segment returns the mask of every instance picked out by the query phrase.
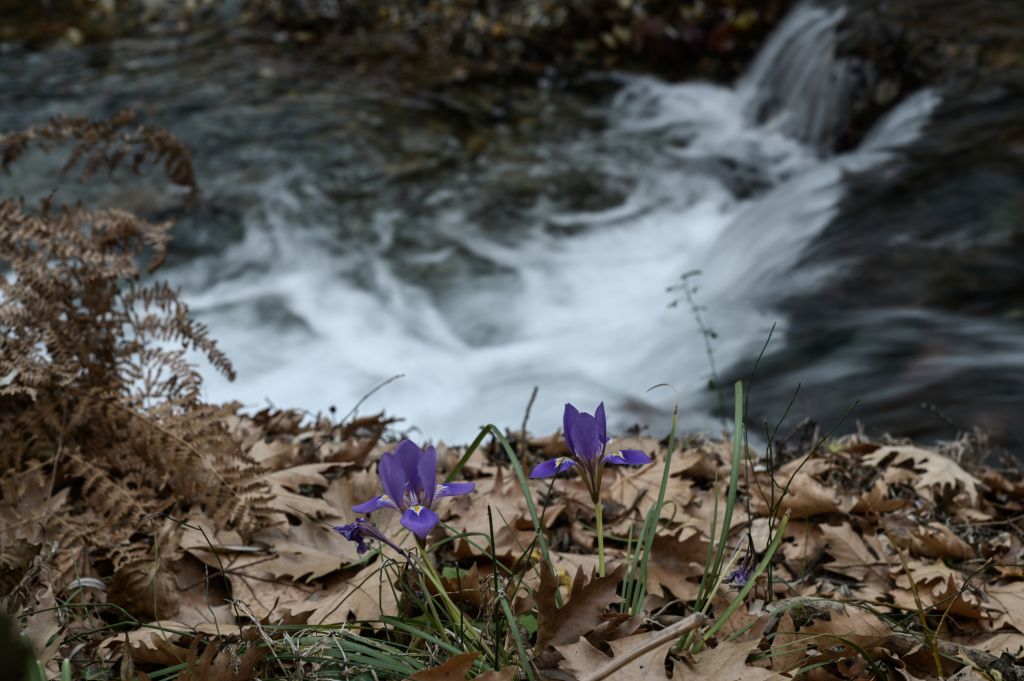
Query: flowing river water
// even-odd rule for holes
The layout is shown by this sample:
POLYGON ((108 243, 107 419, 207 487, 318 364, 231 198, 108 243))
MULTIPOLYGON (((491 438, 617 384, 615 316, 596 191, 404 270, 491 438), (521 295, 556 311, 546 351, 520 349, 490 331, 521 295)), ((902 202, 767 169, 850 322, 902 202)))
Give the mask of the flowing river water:
MULTIPOLYGON (((893 261, 893 252, 919 253, 913 211, 922 198, 901 185, 946 103, 942 92, 924 88, 900 101, 852 150, 833 152, 849 114, 857 64, 833 55, 842 11, 800 4, 771 36, 744 76, 731 86, 619 74, 594 75, 588 87, 486 85, 420 90, 384 73, 319 65, 257 42, 201 36, 118 41, 101 47, 2 54, 0 128, 22 127, 59 112, 99 117, 130 106, 182 137, 192 149, 202 194, 199 206, 177 225, 169 265, 163 269, 237 366, 235 384, 207 371, 206 390, 210 400, 346 412, 396 373, 404 375, 366 399, 359 411, 388 410, 433 439, 468 441, 483 423, 518 426, 534 385, 540 388, 529 421, 534 432, 553 432, 567 400, 588 411, 604 399, 617 432, 638 422, 660 435, 667 427, 673 394, 648 387, 667 382, 678 390, 686 428, 718 428, 722 415, 701 333, 687 304, 672 306, 681 274, 700 269, 692 279, 721 383, 747 374, 774 324, 752 400, 754 419, 779 417, 798 383, 803 384, 790 415, 831 424, 857 399, 861 405, 839 430, 852 430, 860 418, 872 428, 925 437, 950 437, 952 426, 983 425, 1011 443, 1022 433, 1015 416, 1024 397, 1022 322, 1017 313, 936 305, 916 288, 902 296, 870 267, 907 267, 909 280, 931 267, 925 257, 893 261)), ((160 215, 172 202, 146 187, 104 187, 102 200, 160 215)), ((942 232, 936 238, 977 242, 979 235, 942 232)), ((29 193, 43 189, 22 178, 4 178, 29 193)), ((1021 183, 1003 178, 1010 197, 1021 183)))

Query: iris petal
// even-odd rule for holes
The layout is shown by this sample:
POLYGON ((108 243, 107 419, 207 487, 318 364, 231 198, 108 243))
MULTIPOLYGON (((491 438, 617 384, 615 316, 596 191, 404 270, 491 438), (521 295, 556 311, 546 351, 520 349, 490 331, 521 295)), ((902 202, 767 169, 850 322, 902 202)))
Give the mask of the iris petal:
POLYGON ((453 482, 440 484, 436 486, 434 494, 434 499, 445 497, 457 496, 467 494, 475 490, 475 483, 471 482, 453 482))
POLYGON ((572 443, 571 448, 578 459, 592 463, 603 450, 604 445, 599 436, 598 424, 594 416, 586 413, 580 413, 575 419, 571 426, 572 434, 572 443))
POLYGON ((598 437, 602 444, 606 444, 608 442, 605 410, 603 402, 601 402, 595 411, 594 417, 597 425, 598 437))
POLYGON ((398 502, 403 510, 413 503, 406 498, 409 492, 415 493, 417 501, 422 501, 420 496, 423 491, 419 478, 419 463, 423 453, 419 447, 410 440, 402 440, 394 451, 394 459, 396 466, 400 471, 403 484, 403 488, 398 502))
POLYGON ((577 462, 569 457, 557 457, 557 458, 546 460, 534 467, 530 474, 529 478, 544 478, 553 476, 574 466, 577 462))
POLYGON ((563 434, 570 451, 576 452, 573 440, 573 425, 580 414, 578 410, 570 403, 566 403, 563 416, 563 434))
POLYGON ((435 447, 429 446, 424 450, 417 461, 418 485, 416 490, 422 504, 428 507, 431 506, 435 495, 436 485, 436 479, 437 457, 435 447))
POLYGON ((398 507, 392 499, 387 495, 382 495, 352 507, 352 510, 357 513, 364 514, 383 509, 384 508, 398 509, 398 507))
POLYGON ((406 510, 401 519, 400 523, 422 539, 426 539, 432 529, 438 524, 440 520, 439 516, 428 507, 420 505, 415 505, 406 510))
POLYGON ((378 472, 383 490, 388 497, 395 503, 397 508, 399 504, 404 504, 405 492, 407 479, 397 456, 397 452, 386 453, 382 456, 378 468, 378 472))
POLYGON ((654 460, 645 453, 639 450, 627 449, 615 451, 607 454, 601 459, 605 464, 625 465, 640 465, 650 463, 654 460))

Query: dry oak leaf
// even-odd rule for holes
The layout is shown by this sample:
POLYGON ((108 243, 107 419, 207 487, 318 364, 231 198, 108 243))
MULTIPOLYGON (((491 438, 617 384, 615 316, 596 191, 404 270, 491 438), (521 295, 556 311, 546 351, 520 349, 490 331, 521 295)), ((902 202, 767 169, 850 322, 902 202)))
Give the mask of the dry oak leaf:
POLYGON ((1005 652, 1009 653, 1018 659, 1024 651, 1024 634, 1019 631, 1013 631, 995 634, 981 642, 974 642, 969 646, 998 656, 1005 652))
POLYGON ((861 495, 852 509, 851 513, 862 514, 878 513, 882 514, 889 513, 909 505, 910 499, 889 496, 889 486, 880 478, 875 480, 870 489, 861 495))
POLYGON ((891 466, 900 466, 909 462, 915 471, 921 473, 911 483, 920 494, 926 494, 937 502, 943 490, 948 486, 955 491, 962 484, 972 506, 976 505, 978 500, 977 486, 982 485, 981 481, 971 475, 951 459, 934 452, 917 447, 904 445, 881 447, 873 453, 865 455, 862 460, 865 464, 879 466, 886 462, 891 466), (934 487, 939 487, 939 494, 935 493, 934 487))
POLYGON ((946 559, 957 561, 965 561, 974 557, 974 551, 972 547, 955 535, 948 526, 933 521, 927 525, 915 528, 912 534, 912 541, 911 548, 913 553, 929 558, 946 559))
MULTIPOLYGON (((794 521, 787 526, 781 550, 787 566, 801 574, 811 568, 816 562, 824 551, 826 544, 825 537, 818 524, 810 522, 794 521)), ((758 547, 758 551, 763 551, 763 548, 758 547)))
POLYGON ((706 619, 702 615, 694 614, 660 631, 651 631, 607 642, 613 654, 612 658, 607 656, 585 639, 581 639, 572 644, 559 645, 555 648, 565 658, 559 664, 559 668, 579 681, 599 681, 606 679, 629 681, 669 681, 666 669, 666 657, 681 635, 700 626, 706 619))
MULTIPOLYGON (((783 489, 790 479, 788 493, 782 499, 776 499, 777 515, 781 515, 789 509, 794 519, 810 517, 851 510, 856 502, 854 497, 840 494, 834 487, 828 487, 805 471, 801 471, 790 477, 775 476, 776 489, 783 489)), ((751 504, 753 512, 757 515, 766 516, 770 513, 769 504, 770 498, 766 499, 755 486, 751 491, 752 500, 751 504)), ((767 475, 759 476, 761 482, 760 489, 769 490, 770 480, 767 475)))
MULTIPOLYGON (((489 535, 491 525, 488 518, 487 507, 492 508, 491 519, 495 533, 494 552, 501 557, 520 557, 532 542, 534 535, 525 498, 514 477, 508 480, 501 467, 494 467, 494 477, 477 480, 477 493, 453 498, 446 503, 439 512, 455 518, 450 523, 455 530, 470 536, 485 537, 489 535)), ((544 518, 545 527, 551 527, 560 514, 560 508, 548 508, 544 518)), ((480 548, 474 550, 468 542, 466 546, 474 556, 488 553, 479 539, 473 542, 480 548)))
POLYGON ((806 663, 818 664, 833 660, 857 658, 863 650, 871 654, 886 642, 890 634, 890 630, 886 623, 873 613, 837 602, 823 599, 810 599, 794 603, 781 620, 773 642, 773 648, 787 651, 786 656, 772 662, 781 671, 788 671, 806 663))
POLYGON ((34 546, 42 543, 46 535, 46 530, 53 524, 46 521, 54 518, 66 501, 71 489, 67 486, 51 496, 49 477, 39 468, 31 472, 0 478, 0 520, 0 549, 14 545, 17 540, 21 539, 34 546))
POLYGON ((243 612, 257 621, 275 624, 294 624, 296 618, 305 619, 300 617, 316 609, 319 604, 309 599, 319 591, 319 586, 288 580, 276 580, 272 581, 230 570, 226 576, 230 583, 233 598, 243 612))
POLYGON ((542 651, 548 646, 555 646, 573 643, 602 624, 602 615, 607 607, 618 599, 616 592, 625 570, 623 563, 603 578, 592 575, 590 581, 586 581, 582 569, 578 569, 569 597, 561 608, 557 608, 556 593, 558 582, 546 567, 541 567, 540 583, 534 595, 538 610, 538 624, 535 650, 542 651))
POLYGON ((268 470, 278 470, 285 467, 290 463, 298 459, 298 442, 289 442, 282 439, 277 439, 269 442, 261 438, 252 444, 246 453, 264 468, 268 470))
MULTIPOLYGON (((635 467, 617 466, 606 469, 605 476, 611 478, 610 483, 606 485, 602 496, 606 503, 606 508, 618 506, 627 511, 611 521, 615 524, 614 530, 626 532, 633 523, 644 518, 657 502, 658 492, 664 472, 664 464, 660 461, 661 465, 655 464, 635 467)), ((693 466, 693 457, 683 462, 678 454, 671 463, 666 488, 666 499, 674 502, 663 506, 661 518, 670 519, 677 508, 687 506, 693 499, 693 479, 682 475, 684 468, 693 466)), ((649 438, 629 438, 615 440, 617 447, 637 449, 649 453, 660 451, 658 445, 649 438)), ((589 505, 589 496, 581 485, 577 487, 576 499, 585 506, 589 505)))
POLYGON ((170 630, 187 631, 188 627, 180 622, 164 620, 149 623, 144 627, 125 633, 116 634, 106 639, 100 644, 100 648, 112 647, 124 643, 128 645, 133 660, 137 663, 144 663, 168 666, 183 663, 188 655, 188 649, 175 642, 182 638, 170 630))
POLYGON ((835 559, 824 566, 828 570, 851 577, 862 582, 868 581, 888 585, 888 563, 881 545, 873 536, 861 534, 853 529, 848 522, 838 526, 823 524, 819 526, 824 536, 827 546, 826 551, 835 559))
POLYGON ((916 596, 906 576, 901 574, 896 580, 897 588, 892 591, 892 598, 895 605, 910 611, 918 610, 917 598, 925 608, 934 608, 937 613, 947 613, 977 619, 982 617, 982 603, 971 589, 963 590, 964 579, 961 574, 947 567, 940 561, 934 561, 930 570, 914 570, 915 561, 909 561, 917 590, 916 596))
POLYGON ((467 673, 471 670, 475 660, 479 657, 479 653, 462 653, 451 657, 439 666, 417 672, 408 677, 410 681, 465 681, 467 673))
POLYGON ((647 571, 648 591, 652 594, 665 596, 669 593, 682 601, 692 601, 697 596, 698 584, 690 579, 702 575, 709 545, 700 532, 692 528, 688 528, 683 531, 683 537, 679 538, 669 535, 655 535, 647 571))
POLYGON ((507 667, 500 670, 487 670, 473 679, 473 681, 515 681, 518 677, 518 670, 514 667, 507 667))
POLYGON ((61 629, 53 587, 48 587, 38 598, 35 607, 25 609, 28 613, 23 633, 30 643, 36 658, 45 668, 57 653, 63 638, 57 636, 61 629))
POLYGON ((140 620, 147 621, 177 616, 180 604, 180 589, 174 575, 158 560, 145 560, 130 563, 117 570, 108 584, 107 597, 108 602, 118 605, 140 620))
POLYGON ((259 480, 268 485, 268 499, 262 503, 267 508, 293 515, 306 514, 316 517, 336 517, 342 515, 348 509, 337 509, 326 499, 304 495, 298 492, 304 486, 320 487, 326 490, 331 482, 322 474, 330 469, 340 467, 334 463, 312 463, 280 469, 261 476, 259 480))
MULTIPOLYGON (((407 678, 411 681, 465 681, 467 676, 480 653, 462 653, 452 657, 437 667, 417 672, 407 678)), ((512 666, 501 670, 490 669, 474 677, 472 681, 516 681, 517 670, 512 666)))
POLYGON ((611 678, 627 681, 670 681, 666 671, 665 662, 667 655, 676 642, 673 640, 665 641, 610 672, 604 671, 630 650, 622 650, 624 645, 643 646, 646 639, 655 632, 648 632, 609 643, 614 653, 614 657, 607 656, 584 639, 580 639, 577 643, 555 647, 566 658, 559 663, 559 668, 579 681, 583 681, 593 678, 611 678))
POLYGON ((781 675, 774 671, 745 664, 748 656, 758 647, 760 639, 756 638, 746 641, 724 641, 714 648, 706 650, 696 656, 692 664, 686 663, 677 666, 675 678, 682 678, 688 681, 766 681, 770 679, 784 679, 781 675), (687 670, 687 675, 679 674, 681 666, 687 670))
POLYGON ((1024 581, 1016 581, 997 586, 986 586, 985 591, 989 600, 988 606, 998 608, 999 613, 995 620, 994 626, 998 628, 1008 624, 1024 634, 1024 581))
POLYGON ((257 666, 267 654, 267 648, 259 645, 249 646, 241 656, 237 654, 233 645, 222 645, 216 642, 208 643, 201 656, 197 656, 200 637, 195 637, 190 647, 184 669, 177 678, 181 681, 250 681, 258 676, 257 666))
POLYGON ((343 564, 355 562, 359 557, 354 544, 346 540, 330 528, 304 517, 298 526, 284 525, 264 529, 253 535, 253 540, 271 547, 275 556, 268 560, 265 555, 232 564, 232 569, 243 570, 249 574, 265 574, 275 579, 290 577, 295 580, 305 577, 307 582, 327 575, 340 569, 343 564))
POLYGON ((316 608, 309 616, 307 621, 313 625, 324 625, 346 623, 350 615, 357 620, 378 620, 382 617, 392 615, 398 610, 398 597, 396 584, 401 576, 397 573, 403 568, 396 565, 373 563, 354 575, 343 578, 338 577, 330 580, 325 584, 325 593, 330 594, 325 600, 316 603, 316 608))

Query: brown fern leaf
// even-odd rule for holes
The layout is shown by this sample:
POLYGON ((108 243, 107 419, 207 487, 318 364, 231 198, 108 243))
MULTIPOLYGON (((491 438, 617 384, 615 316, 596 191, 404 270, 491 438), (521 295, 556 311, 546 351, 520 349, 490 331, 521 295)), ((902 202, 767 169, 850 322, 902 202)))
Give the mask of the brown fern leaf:
POLYGON ((73 144, 64 168, 66 172, 81 164, 82 168, 81 178, 85 180, 103 168, 112 173, 118 167, 127 163, 133 172, 138 173, 147 165, 162 165, 167 176, 173 183, 188 188, 193 195, 198 189, 187 148, 178 138, 166 130, 135 124, 135 113, 125 109, 107 120, 95 121, 78 117, 56 116, 46 125, 0 135, 0 168, 6 171, 33 144, 48 152, 62 143, 69 142, 73 144))
MULTIPOLYGON (((36 505, 66 496, 76 513, 50 516, 42 527, 64 552, 80 547, 96 548, 88 555, 108 557, 115 566, 136 562, 153 539, 144 518, 160 513, 181 514, 196 506, 205 509, 219 529, 230 528, 247 535, 275 522, 265 500, 264 469, 244 453, 224 425, 238 406, 216 407, 201 402, 201 376, 190 360, 193 351, 205 356, 216 369, 233 378, 233 367, 172 288, 163 283, 140 283, 141 277, 161 264, 169 238, 170 223, 151 223, 123 210, 55 206, 49 201, 30 209, 19 197, 0 198, 0 269, 9 275, 0 277, 0 488, 0 508, 11 509, 33 497, 18 476, 46 480, 45 495, 36 505)), ((136 124, 131 114, 122 113, 105 122, 59 117, 46 125, 0 136, 0 167, 7 170, 30 146, 47 150, 71 146, 65 170, 77 169, 83 178, 124 165, 136 172, 158 163, 173 183, 195 190, 194 175, 184 147, 172 134, 136 124)), ((17 524, 32 517, 14 511, 9 520, 17 524)))

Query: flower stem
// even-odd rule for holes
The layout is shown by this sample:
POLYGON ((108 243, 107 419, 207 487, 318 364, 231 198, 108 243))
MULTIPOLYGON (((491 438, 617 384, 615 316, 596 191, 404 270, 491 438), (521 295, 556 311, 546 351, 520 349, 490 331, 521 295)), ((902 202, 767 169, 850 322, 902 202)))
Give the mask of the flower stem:
POLYGON ((604 544, 603 521, 603 507, 601 501, 597 500, 595 503, 596 529, 598 545, 598 577, 605 577, 605 557, 604 544))

